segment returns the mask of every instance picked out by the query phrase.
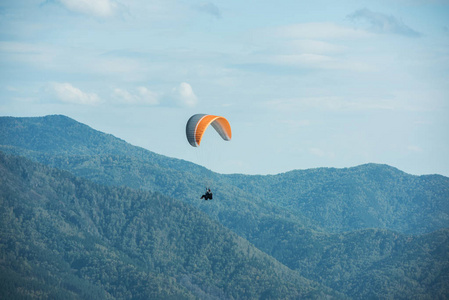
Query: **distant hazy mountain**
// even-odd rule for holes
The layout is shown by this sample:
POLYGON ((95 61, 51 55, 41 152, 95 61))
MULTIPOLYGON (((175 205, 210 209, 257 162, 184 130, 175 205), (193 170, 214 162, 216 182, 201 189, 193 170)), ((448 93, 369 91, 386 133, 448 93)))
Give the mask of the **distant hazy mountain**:
POLYGON ((413 176, 386 165, 369 164, 347 169, 335 169, 325 168, 293 171, 281 174, 264 176, 244 175, 221 175, 186 161, 166 157, 129 144, 110 135, 104 134, 64 116, 50 116, 39 118, 0 118, 0 150, 29 158, 105 185, 122 186, 162 193, 199 209, 289 268, 311 280, 330 287, 346 296, 358 299, 367 298, 446 298, 449 294, 449 247, 448 243, 449 211, 449 178, 439 175, 413 176), (214 200, 206 202, 199 200, 206 181, 214 190, 214 200))
POLYGON ((273 204, 283 207, 296 214, 302 214, 318 223, 328 231, 338 232, 368 228, 384 228, 406 233, 415 234, 429 232, 443 228, 449 227, 449 178, 439 175, 413 176, 387 165, 367 164, 356 167, 343 169, 324 168, 301 171, 297 170, 273 176, 265 176, 259 177, 236 175, 228 176, 232 185, 244 188, 254 194, 263 194, 265 200, 273 204))

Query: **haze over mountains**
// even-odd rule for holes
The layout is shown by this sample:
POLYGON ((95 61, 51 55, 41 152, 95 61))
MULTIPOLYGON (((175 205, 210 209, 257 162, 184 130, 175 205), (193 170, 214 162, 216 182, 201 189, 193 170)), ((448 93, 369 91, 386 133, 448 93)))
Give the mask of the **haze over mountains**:
POLYGON ((94 295, 98 298, 198 298, 202 299, 287 298, 373 298, 444 299, 449 297, 449 178, 438 175, 413 176, 386 165, 369 164, 347 169, 327 169, 297 170, 281 174, 261 176, 236 174, 230 175, 217 174, 192 163, 159 155, 98 131, 64 116, 48 116, 39 118, 0 118, 0 151, 8 154, 1 154, 2 264, 2 277, 6 280, 0 293, 17 297, 66 296, 75 299, 94 295), (214 187, 214 200, 206 202, 199 200, 206 182, 214 187))

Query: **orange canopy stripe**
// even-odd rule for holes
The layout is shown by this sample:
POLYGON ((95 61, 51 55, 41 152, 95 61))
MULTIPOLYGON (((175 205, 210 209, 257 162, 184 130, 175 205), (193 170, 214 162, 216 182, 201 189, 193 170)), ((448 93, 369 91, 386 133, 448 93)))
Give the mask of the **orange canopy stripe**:
POLYGON ((210 124, 220 135, 223 139, 228 141, 231 140, 232 136, 231 126, 230 125, 226 118, 220 116, 203 114, 197 114, 192 116, 187 123, 186 130, 186 135, 189 142, 192 146, 197 147, 200 145, 203 136, 205 132, 210 124))

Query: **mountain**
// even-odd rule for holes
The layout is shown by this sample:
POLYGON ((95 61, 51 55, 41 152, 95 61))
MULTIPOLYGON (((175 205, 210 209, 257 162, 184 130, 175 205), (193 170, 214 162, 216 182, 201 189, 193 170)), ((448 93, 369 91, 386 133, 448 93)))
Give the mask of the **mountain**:
POLYGON ((300 276, 298 272, 292 271, 219 224, 211 220, 203 213, 176 200, 154 193, 123 188, 102 186, 74 176, 66 172, 50 168, 24 159, 0 153, 1 247, 0 275, 2 279, 0 289, 2 297, 8 298, 109 299, 121 298, 144 299, 154 298, 163 299, 231 299, 321 297, 336 295, 332 290, 300 276))
POLYGON ((9 153, 23 155, 54 167, 67 170, 75 174, 102 184, 123 186, 160 192, 195 205, 216 219, 244 235, 249 221, 260 218, 260 213, 300 223, 312 228, 329 232, 341 232, 372 228, 382 228, 412 234, 428 233, 449 226, 449 178, 439 175, 413 176, 386 165, 369 164, 347 169, 324 168, 307 170, 297 170, 281 174, 264 176, 246 175, 221 175, 186 161, 163 156, 129 144, 122 140, 100 132, 65 116, 56 115, 35 118, 0 117, 0 150, 9 153), (213 206, 211 211, 196 200, 203 193, 204 182, 210 182, 214 189, 214 196, 223 200, 213 206), (250 214, 256 204, 259 215, 250 214))
POLYGON ((446 299, 449 295, 449 229, 441 229, 428 234, 413 236, 398 233, 382 229, 367 229, 350 232, 334 234, 322 233, 301 229, 291 224, 279 223, 263 227, 252 240, 255 246, 274 257, 290 268, 299 272, 308 279, 314 280, 326 285, 337 291, 355 299, 446 299))
POLYGON ((449 227, 449 178, 439 175, 413 176, 387 165, 367 164, 356 167, 343 169, 327 168, 314 169, 301 171, 297 170, 278 175, 257 177, 241 175, 229 175, 230 183, 237 187, 246 188, 251 194, 263 194, 268 202, 284 208, 295 214, 302 214, 309 219, 313 219, 327 231, 334 232, 342 232, 370 228, 382 228, 412 234, 426 233, 443 228, 449 227))
POLYGON ((221 175, 185 161, 166 157, 131 145, 110 135, 104 134, 64 116, 48 116, 41 118, 0 118, 0 150, 17 155, 21 155, 110 187, 120 186, 162 193, 206 214, 288 268, 310 280, 331 288, 347 297, 358 299, 369 298, 446 299, 449 294, 449 280, 448 275, 449 250, 447 229, 449 224, 449 178, 439 175, 413 176, 386 165, 369 164, 347 169, 324 168, 307 170, 298 170, 276 175, 259 176, 238 174, 221 175), (199 200, 206 179, 214 189, 214 200, 206 202, 199 200))
POLYGON ((228 184, 228 178, 186 161, 166 157, 138 147, 133 146, 111 135, 105 134, 64 116, 57 115, 38 118, 16 118, 6 117, 0 118, 0 150, 8 153, 25 156, 32 159, 50 166, 69 171, 74 174, 105 185, 122 186, 159 192, 171 197, 184 201, 199 208, 205 212, 212 218, 232 227, 234 231, 244 235, 249 223, 263 216, 269 216, 278 219, 285 219, 313 226, 311 222, 301 215, 291 213, 263 200, 260 195, 250 193, 243 188, 237 188, 228 184), (222 200, 206 206, 198 199, 203 192, 205 181, 214 187, 214 198, 222 200), (253 211, 257 206, 257 214, 253 211), (46 146, 51 144, 51 150, 46 146), (53 140, 47 143, 49 139, 53 140))

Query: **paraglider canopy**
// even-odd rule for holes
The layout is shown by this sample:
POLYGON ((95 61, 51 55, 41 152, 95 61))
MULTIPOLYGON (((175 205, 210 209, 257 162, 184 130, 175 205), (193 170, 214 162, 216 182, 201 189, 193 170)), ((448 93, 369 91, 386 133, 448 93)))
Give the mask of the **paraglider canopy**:
POLYGON ((211 125, 219 134, 223 139, 227 141, 231 140, 232 134, 230 125, 227 119, 223 117, 219 116, 204 114, 194 114, 188 121, 186 127, 186 136, 189 143, 194 147, 200 146, 201 140, 208 126, 211 125))

